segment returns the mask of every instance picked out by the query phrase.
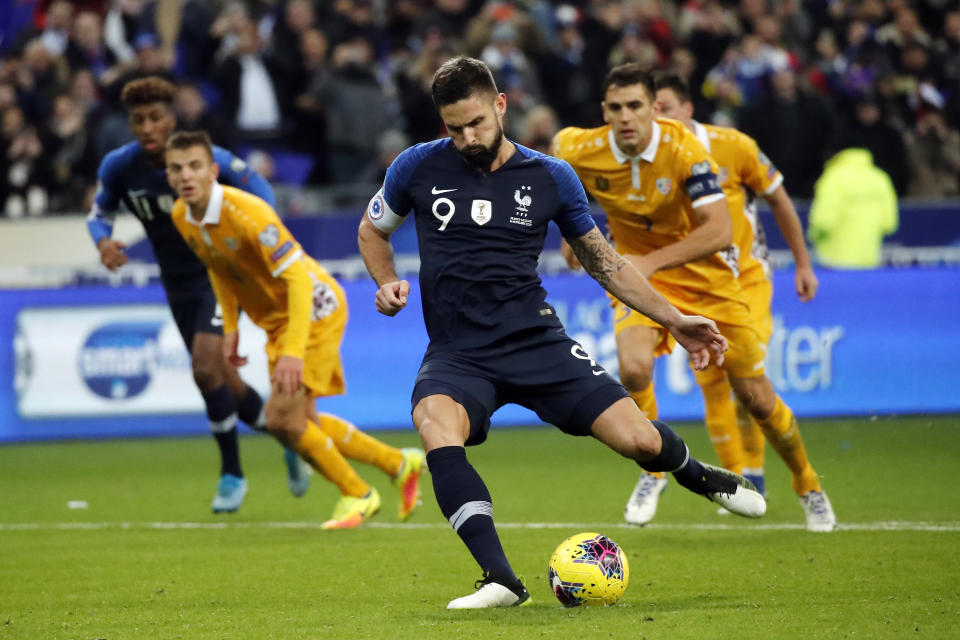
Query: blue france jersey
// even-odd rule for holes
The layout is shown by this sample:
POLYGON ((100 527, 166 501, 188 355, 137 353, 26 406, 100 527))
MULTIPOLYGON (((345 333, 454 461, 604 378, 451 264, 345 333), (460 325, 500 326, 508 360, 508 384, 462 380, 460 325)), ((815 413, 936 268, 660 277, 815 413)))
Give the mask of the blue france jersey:
MULTIPOLYGON (((164 284, 178 288, 189 287, 192 280, 207 280, 205 267, 189 248, 171 221, 170 213, 177 196, 167 182, 165 170, 150 165, 138 142, 134 141, 111 151, 103 158, 98 171, 98 185, 93 208, 88 218, 88 227, 95 244, 103 237, 111 235, 113 219, 121 203, 140 220, 153 247, 164 284)), ((214 160, 220 167, 218 182, 245 190, 267 201, 272 207, 275 203, 273 190, 267 181, 247 166, 245 162, 225 149, 215 146, 213 150, 214 160)))
POLYGON ((449 138, 413 146, 402 153, 388 169, 383 187, 371 203, 369 215, 374 224, 387 213, 404 217, 413 210, 421 258, 420 285, 425 323, 433 350, 451 350, 486 346, 504 337, 530 327, 562 326, 549 304, 536 269, 550 220, 556 223, 564 237, 579 237, 595 227, 580 181, 567 163, 516 144, 516 153, 500 168, 491 173, 477 171, 464 160, 449 138))

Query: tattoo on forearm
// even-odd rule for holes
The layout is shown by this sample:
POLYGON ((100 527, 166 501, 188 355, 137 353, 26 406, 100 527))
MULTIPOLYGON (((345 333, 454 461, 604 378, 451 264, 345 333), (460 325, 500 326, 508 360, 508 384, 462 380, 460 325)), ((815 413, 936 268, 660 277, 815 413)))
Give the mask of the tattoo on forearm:
POLYGON ((569 240, 570 245, 585 270, 602 286, 606 288, 616 274, 626 266, 626 262, 609 244, 597 228, 595 228, 584 236, 573 240, 569 240))

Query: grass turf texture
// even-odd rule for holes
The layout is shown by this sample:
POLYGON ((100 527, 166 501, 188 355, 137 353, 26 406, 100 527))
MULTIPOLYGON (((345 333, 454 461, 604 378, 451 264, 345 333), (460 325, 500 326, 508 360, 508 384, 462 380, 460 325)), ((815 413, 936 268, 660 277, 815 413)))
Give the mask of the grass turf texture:
MULTIPOLYGON (((797 528, 804 520, 786 471, 768 447, 769 513, 759 522, 715 515, 715 506, 671 483, 652 526, 638 529, 622 524, 622 509, 639 470, 591 440, 570 438, 550 428, 493 430, 489 442, 468 452, 492 492, 503 543, 516 570, 526 577, 533 605, 508 610, 447 612, 446 601, 471 591, 479 569, 439 513, 426 475, 423 507, 413 515, 411 527, 395 527, 396 493, 381 472, 359 468, 384 494, 383 512, 361 530, 325 532, 313 526, 327 517, 337 496, 331 485, 315 475, 308 496, 295 500, 287 492, 280 448, 266 436, 245 436, 240 444, 251 493, 237 514, 214 516, 208 511, 215 484, 215 448, 208 438, 87 442, 0 446, 0 638, 48 639, 449 638, 850 638, 957 637, 960 633, 960 500, 954 480, 960 458, 960 418, 921 417, 904 419, 803 421, 808 449, 843 525, 884 522, 949 523, 947 531, 851 529, 816 535, 797 528), (622 545, 630 560, 630 584, 620 604, 604 609, 562 609, 545 580, 547 559, 561 540, 582 530, 601 530, 622 545), (89 509, 69 510, 68 500, 87 500, 89 509)), ((715 459, 701 425, 677 429, 704 461, 715 459)), ((415 444, 413 433, 379 434, 398 446, 415 444)))

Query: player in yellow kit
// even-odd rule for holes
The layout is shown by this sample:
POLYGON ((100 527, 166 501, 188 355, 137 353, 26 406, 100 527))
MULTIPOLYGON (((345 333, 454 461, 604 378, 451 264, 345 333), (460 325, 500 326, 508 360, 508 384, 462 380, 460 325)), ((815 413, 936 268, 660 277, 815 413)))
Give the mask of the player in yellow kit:
MULTIPOLYGON (((792 411, 782 402, 765 375, 762 346, 736 274, 739 263, 734 249, 731 217, 717 179, 718 168, 694 134, 677 121, 653 116, 654 83, 651 75, 634 63, 613 68, 605 78, 603 112, 606 126, 587 130, 570 127, 559 132, 554 141, 554 152, 573 166, 582 182, 607 213, 608 223, 619 252, 630 260, 668 300, 684 312, 713 318, 730 345, 723 365, 735 393, 788 466, 793 477, 793 487, 803 505, 809 530, 830 531, 836 526, 833 510, 807 457, 792 411)), ((657 416, 651 381, 654 357, 672 350, 673 343, 662 327, 617 303, 614 319, 621 379, 639 406, 651 419, 657 416)), ((662 492, 665 481, 650 482, 650 491, 662 492)))
MULTIPOLYGON (((679 121, 694 133, 720 168, 718 178, 725 193, 732 220, 734 240, 738 255, 738 277, 753 318, 753 325, 765 350, 773 331, 771 305, 773 292, 772 277, 764 231, 757 218, 756 197, 766 198, 795 260, 795 289, 800 300, 806 302, 815 296, 818 284, 805 243, 802 226, 792 202, 783 185, 783 176, 762 152, 752 138, 732 128, 699 123, 693 119, 693 106, 687 82, 677 74, 661 74, 656 79, 655 111, 659 115, 679 121)), ((724 371, 718 367, 713 366, 694 373, 704 395, 706 424, 719 458, 724 467, 742 474, 764 492, 764 438, 759 427, 739 402, 734 406, 730 384, 724 371)))
POLYGON ((267 351, 271 377, 271 394, 265 408, 267 429, 339 488, 342 495, 324 529, 354 528, 379 511, 380 495, 352 469, 345 457, 372 464, 390 475, 401 494, 399 517, 406 518, 418 503, 418 482, 425 454, 419 449, 395 449, 373 438, 337 416, 316 413, 315 398, 345 393, 345 385, 339 350, 347 320, 346 298, 340 285, 315 260, 305 254, 269 204, 246 192, 217 183, 218 167, 214 162, 209 137, 203 132, 179 132, 167 140, 166 153, 168 181, 179 197, 170 215, 177 229, 206 267, 223 314, 225 357, 237 367, 247 361, 237 353, 239 307, 268 334, 267 351))

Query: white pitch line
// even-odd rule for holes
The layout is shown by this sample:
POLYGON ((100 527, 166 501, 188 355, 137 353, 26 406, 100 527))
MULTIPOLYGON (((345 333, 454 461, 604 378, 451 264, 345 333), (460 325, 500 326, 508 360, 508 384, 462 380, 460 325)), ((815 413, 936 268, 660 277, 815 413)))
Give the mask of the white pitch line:
MULTIPOLYGON (((35 523, 0 523, 0 531, 109 530, 214 530, 237 529, 320 529, 320 522, 269 521, 265 522, 67 522, 35 523)), ((641 530, 739 531, 804 530, 804 525, 797 523, 709 524, 677 524, 655 523, 642 527, 621 523, 537 523, 497 522, 498 529, 556 529, 589 530, 630 529, 641 530)), ((837 526, 840 531, 873 531, 960 532, 960 522, 934 522, 883 521, 859 523, 842 523, 837 526)), ((363 527, 377 529, 449 529, 448 523, 384 523, 370 522, 363 527)))

